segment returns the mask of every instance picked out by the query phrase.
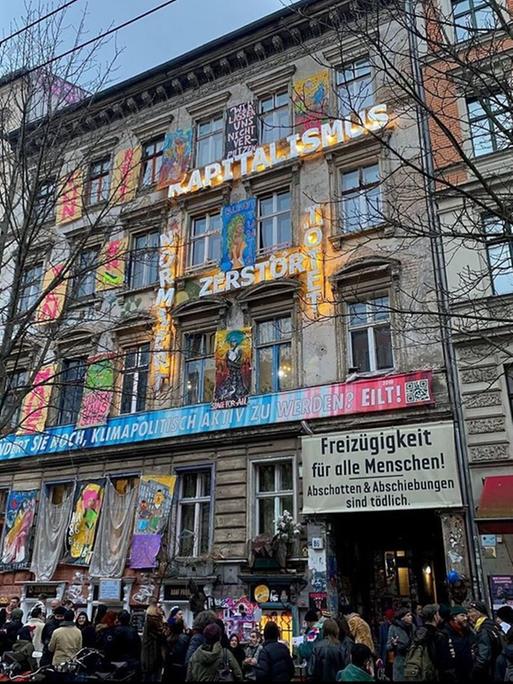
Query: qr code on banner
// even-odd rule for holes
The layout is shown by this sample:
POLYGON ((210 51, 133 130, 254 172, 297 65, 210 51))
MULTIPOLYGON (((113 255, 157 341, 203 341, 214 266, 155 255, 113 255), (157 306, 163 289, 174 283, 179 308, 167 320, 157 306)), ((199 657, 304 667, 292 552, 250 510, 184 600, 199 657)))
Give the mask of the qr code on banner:
POLYGON ((428 379, 411 381, 405 383, 406 395, 406 403, 411 404, 430 400, 429 386, 428 379))

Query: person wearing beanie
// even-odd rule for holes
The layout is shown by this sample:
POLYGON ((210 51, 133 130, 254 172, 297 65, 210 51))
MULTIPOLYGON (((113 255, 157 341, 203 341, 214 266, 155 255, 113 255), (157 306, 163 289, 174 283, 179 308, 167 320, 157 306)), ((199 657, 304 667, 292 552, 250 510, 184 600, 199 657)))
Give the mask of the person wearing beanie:
POLYGON ((293 661, 287 646, 279 641, 280 635, 280 630, 277 624, 271 620, 266 623, 264 630, 264 642, 258 658, 255 671, 256 675, 256 682, 290 682, 295 674, 295 669, 293 661))
POLYGON ((412 611, 406 608, 400 608, 395 612, 395 616, 389 630, 386 648, 388 652, 392 652, 394 656, 393 665, 393 681, 404 681, 404 669, 406 654, 412 642, 415 631, 412 611))
POLYGON ((188 665, 186 679, 187 682, 209 681, 215 681, 223 671, 231 671, 232 677, 232 681, 243 681, 243 677, 242 672, 236 659, 228 649, 222 647, 221 642, 221 629, 216 623, 210 623, 203 630, 204 643, 198 648, 192 656, 188 665))
POLYGON ((500 633, 494 622, 489 616, 487 607, 482 601, 473 601, 469 604, 468 613, 468 617, 474 628, 475 636, 472 649, 473 657, 473 662, 472 681, 479 682, 490 682, 494 681, 495 669, 496 661, 503 648, 500 633))
POLYGON ((303 641, 298 648, 299 657, 306 662, 307 670, 312 657, 314 647, 322 638, 322 626, 319 620, 319 614, 317 610, 313 609, 309 609, 305 614, 304 623, 304 632, 303 641))
POLYGON ((52 665, 59 665, 75 657, 82 647, 82 634, 79 628, 74 624, 74 611, 64 609, 64 620, 61 621, 61 625, 53 633, 47 649, 53 654, 52 661, 52 665))
POLYGON ((52 615, 51 616, 46 623, 43 629, 41 637, 43 645, 43 654, 40 661, 41 666, 51 665, 53 656, 52 655, 48 648, 53 632, 60 627, 65 618, 66 610, 59 602, 54 606, 52 615))
POLYGON ((473 667, 472 648, 472 633, 468 623, 468 614, 466 609, 461 606, 455 606, 452 608, 448 607, 448 616, 444 621, 441 629, 447 636, 454 652, 454 668, 456 681, 463 683, 470 681, 473 667))
POLYGON ((8 648, 9 651, 16 640, 18 631, 23 627, 23 611, 19 608, 15 608, 11 611, 9 620, 6 623, 4 628, 6 633, 8 648))
POLYGON ((423 626, 417 630, 413 637, 411 653, 406 656, 404 674, 409 679, 409 661, 417 673, 419 661, 415 654, 415 646, 424 649, 428 657, 419 660, 424 670, 418 674, 424 680, 429 681, 433 680, 445 682, 454 682, 456 678, 454 649, 447 634, 440 628, 442 621, 440 616, 438 604, 429 604, 423 607, 420 614, 423 626))

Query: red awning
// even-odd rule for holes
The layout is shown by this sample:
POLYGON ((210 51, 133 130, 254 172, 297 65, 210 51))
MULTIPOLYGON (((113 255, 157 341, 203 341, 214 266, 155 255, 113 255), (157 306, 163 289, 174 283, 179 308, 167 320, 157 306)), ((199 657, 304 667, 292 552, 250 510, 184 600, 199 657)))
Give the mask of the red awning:
POLYGON ((481 533, 513 533, 513 475, 504 475, 502 476, 485 477, 484 483, 477 514, 477 520, 481 533))

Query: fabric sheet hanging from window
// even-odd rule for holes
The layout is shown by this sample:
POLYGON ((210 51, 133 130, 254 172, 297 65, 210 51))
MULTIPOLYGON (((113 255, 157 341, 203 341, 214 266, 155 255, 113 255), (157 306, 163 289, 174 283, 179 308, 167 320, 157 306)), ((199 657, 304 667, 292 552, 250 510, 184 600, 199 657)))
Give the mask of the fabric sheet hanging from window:
POLYGON ((67 530, 65 562, 71 565, 89 565, 91 559, 104 493, 104 480, 90 480, 79 484, 75 492, 72 517, 67 530))
POLYGON ((30 559, 30 545, 36 508, 37 490, 23 491, 11 490, 8 497, 7 501, 0 559, 0 570, 4 571, 11 570, 11 571, 28 568, 30 559))
POLYGON ((51 580, 59 562, 62 552, 64 538, 69 521, 72 508, 74 489, 70 486, 70 490, 59 505, 52 503, 51 494, 42 486, 39 509, 39 513, 36 528, 32 561, 30 569, 38 582, 45 582, 51 580))

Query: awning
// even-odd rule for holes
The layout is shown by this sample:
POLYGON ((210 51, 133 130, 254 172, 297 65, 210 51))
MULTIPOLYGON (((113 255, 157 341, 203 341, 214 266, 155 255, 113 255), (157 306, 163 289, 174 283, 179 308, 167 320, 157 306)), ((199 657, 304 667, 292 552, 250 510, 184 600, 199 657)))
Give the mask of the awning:
POLYGON ((494 533, 505 534, 513 533, 513 475, 504 475, 485 478, 476 518, 481 533, 485 533, 494 534, 494 533))

